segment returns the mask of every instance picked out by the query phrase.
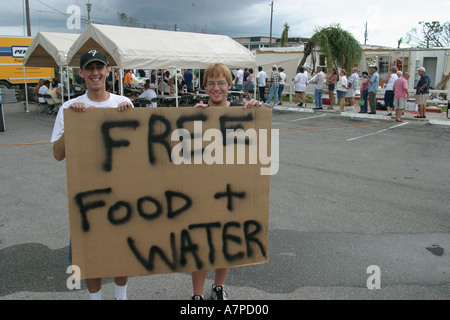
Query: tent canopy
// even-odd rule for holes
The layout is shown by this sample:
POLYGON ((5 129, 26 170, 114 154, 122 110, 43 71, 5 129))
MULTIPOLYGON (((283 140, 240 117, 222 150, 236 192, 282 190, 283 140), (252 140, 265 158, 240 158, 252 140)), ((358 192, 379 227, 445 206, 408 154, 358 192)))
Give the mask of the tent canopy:
POLYGON ((27 51, 23 62, 26 67, 58 67, 67 65, 67 54, 70 48, 79 36, 80 34, 66 33, 39 32, 30 45, 27 51))
POLYGON ((286 84, 290 84, 297 73, 297 68, 304 54, 304 47, 302 46, 300 47, 291 47, 269 48, 261 48, 257 50, 256 55, 256 61, 258 66, 262 66, 264 71, 269 75, 272 70, 273 65, 284 68, 286 76, 286 84))
POLYGON ((142 69, 181 68, 204 69, 213 62, 221 62, 231 68, 255 67, 255 58, 251 51, 227 36, 195 33, 136 28, 92 24, 87 26, 68 52, 68 60, 70 65, 79 65, 79 59, 86 50, 95 49, 103 51, 107 56, 110 66, 122 69, 142 69))

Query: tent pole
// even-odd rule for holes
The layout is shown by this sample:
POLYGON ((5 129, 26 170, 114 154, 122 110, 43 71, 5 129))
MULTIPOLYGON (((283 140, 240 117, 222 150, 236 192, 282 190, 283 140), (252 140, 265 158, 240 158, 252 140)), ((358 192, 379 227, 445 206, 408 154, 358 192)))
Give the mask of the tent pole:
MULTIPOLYGON (((70 94, 69 80, 70 76, 68 66, 67 64, 66 69, 67 73, 66 80, 66 85, 68 92, 68 99, 69 101, 71 97, 70 94)), ((62 86, 61 91, 62 94, 61 99, 62 103, 64 103, 64 84, 62 76, 62 71, 61 72, 61 82, 62 86)), ((60 69, 63 70, 63 66, 61 65, 60 69)))
POLYGON ((123 86, 123 69, 120 68, 119 71, 119 87, 120 95, 122 95, 122 97, 124 93, 123 86))
POLYGON ((178 94, 178 89, 177 74, 176 72, 178 71, 175 69, 175 77, 174 75, 175 81, 175 93, 176 93, 175 97, 176 103, 176 107, 179 107, 178 94))
POLYGON ((114 94, 115 92, 115 68, 113 68, 111 69, 113 82, 112 87, 114 94))
MULTIPOLYGON (((64 102, 64 84, 63 73, 63 69, 62 65, 58 65, 59 71, 59 77, 61 85, 61 101, 64 102)), ((53 81, 50 83, 52 83, 51 85, 53 86, 53 81)))
POLYGON ((26 112, 29 112, 28 103, 28 94, 27 83, 26 68, 24 64, 23 68, 24 72, 24 76, 25 92, 26 105, 25 106, 26 112))
MULTIPOLYGON (((255 75, 256 73, 257 67, 256 64, 253 72, 253 78, 254 90, 253 97, 256 101, 257 94, 256 92, 257 90, 257 83, 255 75)), ((256 60, 256 55, 255 57, 255 62, 256 60)))

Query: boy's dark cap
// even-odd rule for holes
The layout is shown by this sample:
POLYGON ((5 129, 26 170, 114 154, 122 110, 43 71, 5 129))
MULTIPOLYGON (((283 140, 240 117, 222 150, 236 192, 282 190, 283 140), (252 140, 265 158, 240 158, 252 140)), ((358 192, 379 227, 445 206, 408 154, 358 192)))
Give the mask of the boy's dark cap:
POLYGON ((83 53, 80 59, 80 68, 83 69, 90 63, 94 61, 98 61, 108 66, 110 64, 107 60, 106 55, 102 52, 98 50, 94 49, 87 51, 83 53))

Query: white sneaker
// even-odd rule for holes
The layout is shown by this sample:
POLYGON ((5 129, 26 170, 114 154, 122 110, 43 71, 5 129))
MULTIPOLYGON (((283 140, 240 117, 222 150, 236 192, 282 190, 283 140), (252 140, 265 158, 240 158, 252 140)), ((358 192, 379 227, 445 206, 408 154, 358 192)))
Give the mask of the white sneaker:
POLYGON ((212 300, 228 300, 227 298, 227 294, 224 290, 223 286, 214 286, 213 284, 212 288, 211 297, 212 300))

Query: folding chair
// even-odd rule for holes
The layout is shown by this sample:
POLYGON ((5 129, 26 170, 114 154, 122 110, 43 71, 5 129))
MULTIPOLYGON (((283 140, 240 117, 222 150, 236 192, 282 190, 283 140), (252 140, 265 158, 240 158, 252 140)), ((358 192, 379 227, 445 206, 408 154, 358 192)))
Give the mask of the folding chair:
POLYGON ((140 99, 136 99, 132 100, 133 105, 135 108, 140 107, 141 107, 141 103, 140 99))
POLYGON ((44 94, 43 96, 46 100, 47 102, 47 106, 45 114, 46 115, 50 114, 53 115, 57 114, 60 104, 55 102, 52 96, 48 94, 44 94))
POLYGON ((180 97, 179 104, 181 106, 189 106, 191 104, 192 96, 190 95, 183 95, 180 97))
POLYGON ((48 107, 47 101, 43 102, 40 102, 39 98, 44 98, 44 95, 40 94, 36 95, 38 96, 36 109, 36 113, 41 114, 45 114, 45 113, 47 109, 47 105, 48 107))
POLYGON ((153 103, 156 103, 158 107, 158 103, 159 99, 156 97, 155 97, 150 100, 146 99, 141 99, 142 101, 141 106, 146 107, 153 107, 153 103))
POLYGON ((157 108, 160 104, 159 101, 159 98, 155 97, 151 99, 150 102, 152 103, 156 103, 157 108))

